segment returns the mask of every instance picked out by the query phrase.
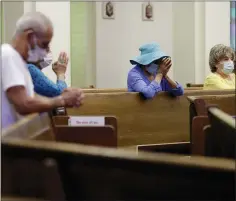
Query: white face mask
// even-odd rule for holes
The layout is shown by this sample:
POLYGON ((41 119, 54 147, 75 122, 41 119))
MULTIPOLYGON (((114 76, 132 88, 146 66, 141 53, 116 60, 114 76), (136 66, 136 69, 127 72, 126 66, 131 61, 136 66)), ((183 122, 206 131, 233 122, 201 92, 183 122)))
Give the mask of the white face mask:
POLYGON ((29 62, 36 63, 41 60, 43 60, 46 55, 47 55, 47 51, 46 50, 41 48, 37 45, 37 40, 35 36, 34 38, 34 42, 35 48, 33 49, 31 49, 29 45, 28 57, 27 61, 29 62))
POLYGON ((222 72, 227 75, 231 74, 233 72, 234 68, 234 62, 232 61, 227 61, 223 62, 223 67, 222 72))
POLYGON ((43 62, 42 60, 39 64, 42 69, 48 67, 50 64, 51 66, 52 60, 53 62, 53 57, 51 52, 49 53, 44 57, 43 62))

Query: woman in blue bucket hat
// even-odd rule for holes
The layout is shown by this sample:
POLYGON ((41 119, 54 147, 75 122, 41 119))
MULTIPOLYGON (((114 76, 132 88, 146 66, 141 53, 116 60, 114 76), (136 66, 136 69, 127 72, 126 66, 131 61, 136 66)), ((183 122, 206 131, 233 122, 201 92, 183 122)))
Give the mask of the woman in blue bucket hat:
POLYGON ((169 70, 172 65, 170 57, 166 55, 162 50, 161 52, 160 46, 156 43, 149 44, 145 44, 139 48, 141 55, 130 61, 132 65, 136 65, 129 72, 127 82, 129 92, 139 92, 143 94, 147 98, 152 98, 161 91, 167 91, 175 96, 179 96, 183 95, 184 91, 182 86, 176 82, 171 79, 168 75, 169 70))

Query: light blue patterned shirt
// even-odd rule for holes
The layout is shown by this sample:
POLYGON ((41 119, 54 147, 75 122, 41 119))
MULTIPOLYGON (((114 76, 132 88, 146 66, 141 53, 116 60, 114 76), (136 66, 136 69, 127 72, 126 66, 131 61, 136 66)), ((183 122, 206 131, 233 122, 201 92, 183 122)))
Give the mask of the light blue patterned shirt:
POLYGON ((67 86, 66 82, 65 82, 61 80, 57 80, 57 82, 56 84, 53 82, 46 76, 44 74, 38 67, 32 64, 28 64, 28 68, 32 78, 34 86, 34 90, 37 94, 48 97, 52 97, 59 96, 67 86))

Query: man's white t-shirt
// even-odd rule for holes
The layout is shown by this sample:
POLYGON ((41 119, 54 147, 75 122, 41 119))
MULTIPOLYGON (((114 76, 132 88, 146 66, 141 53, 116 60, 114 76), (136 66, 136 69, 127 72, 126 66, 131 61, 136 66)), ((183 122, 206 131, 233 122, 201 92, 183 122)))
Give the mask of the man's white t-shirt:
POLYGON ((2 91, 1 98, 2 96, 1 105, 1 112, 2 128, 5 128, 9 126, 14 123, 21 118, 23 117, 16 113, 16 111, 14 107, 9 101, 7 97, 6 92, 9 88, 16 86, 24 86, 26 89, 27 95, 33 97, 34 95, 34 89, 32 79, 30 74, 26 63, 18 52, 9 44, 3 44, 1 47, 1 69, 1 74, 2 78, 1 81, 2 87, 2 91))

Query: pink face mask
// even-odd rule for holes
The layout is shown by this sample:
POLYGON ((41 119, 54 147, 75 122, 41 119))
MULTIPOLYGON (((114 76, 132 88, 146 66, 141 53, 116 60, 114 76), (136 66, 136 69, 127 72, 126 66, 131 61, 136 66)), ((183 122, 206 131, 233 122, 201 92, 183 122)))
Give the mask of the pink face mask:
POLYGON ((43 60, 46 55, 47 55, 47 51, 46 50, 41 48, 37 45, 37 40, 35 36, 34 39, 35 48, 33 49, 30 48, 30 44, 29 46, 28 57, 27 61, 29 62, 36 63, 41 60, 43 60))
POLYGON ((49 52, 43 59, 39 64, 42 69, 48 67, 50 64, 51 66, 52 60, 53 62, 53 57, 51 52, 49 52))

